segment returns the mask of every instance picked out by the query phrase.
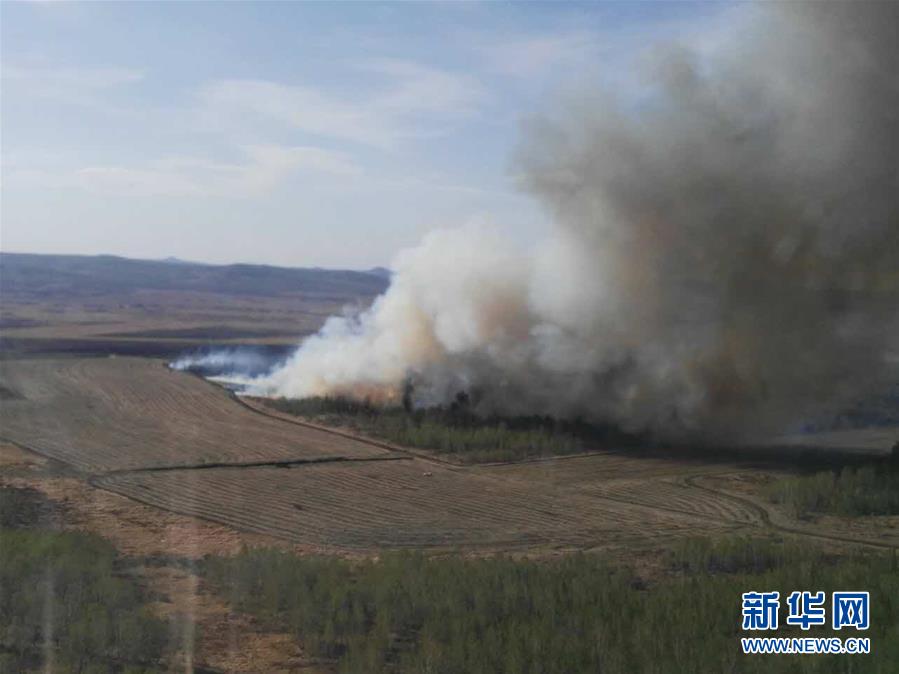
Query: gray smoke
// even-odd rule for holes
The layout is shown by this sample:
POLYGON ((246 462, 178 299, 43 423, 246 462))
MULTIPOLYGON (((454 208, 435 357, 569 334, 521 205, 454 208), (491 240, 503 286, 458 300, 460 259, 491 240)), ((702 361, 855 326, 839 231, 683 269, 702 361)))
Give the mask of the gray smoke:
POLYGON ((183 371, 195 371, 203 374, 220 375, 228 375, 248 377, 256 377, 262 374, 266 374, 282 363, 278 362, 276 358, 252 347, 217 348, 210 351, 185 354, 180 356, 169 364, 172 369, 183 371))
POLYGON ((671 437, 733 438, 784 430, 811 413, 843 404, 877 383, 883 372, 888 338, 899 312, 899 3, 771 3, 748 7, 716 50, 701 53, 681 45, 657 46, 645 97, 624 101, 605 91, 571 96, 528 124, 517 162, 524 184, 550 211, 556 228, 533 256, 514 252, 498 232, 481 227, 435 232, 396 260, 391 288, 360 316, 331 318, 319 334, 305 341, 284 367, 256 383, 256 392, 273 395, 341 394, 397 401, 409 381, 420 404, 447 402, 460 390, 469 391, 482 412, 537 413, 611 421, 671 437))

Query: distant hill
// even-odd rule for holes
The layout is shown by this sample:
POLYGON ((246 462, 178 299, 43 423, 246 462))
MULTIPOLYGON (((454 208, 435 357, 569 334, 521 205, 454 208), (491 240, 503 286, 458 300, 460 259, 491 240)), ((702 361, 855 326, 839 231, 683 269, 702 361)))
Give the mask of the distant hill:
POLYGON ((208 292, 223 294, 273 297, 292 294, 335 297, 357 297, 374 296, 384 291, 389 283, 389 278, 381 269, 369 272, 300 268, 288 268, 249 264, 215 265, 173 260, 139 260, 107 255, 89 256, 0 253, 0 297, 15 298, 83 297, 126 293, 141 290, 164 290, 208 292))
POLYGON ((160 261, 171 264, 205 264, 203 263, 198 263, 186 260, 184 260, 174 256, 167 256, 160 261))

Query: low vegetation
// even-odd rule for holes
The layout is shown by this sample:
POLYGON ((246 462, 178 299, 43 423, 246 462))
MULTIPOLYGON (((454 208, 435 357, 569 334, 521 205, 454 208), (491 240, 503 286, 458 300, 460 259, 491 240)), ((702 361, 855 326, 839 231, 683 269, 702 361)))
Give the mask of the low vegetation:
MULTIPOLYGON (((409 553, 387 555, 378 561, 356 562, 332 558, 299 558, 277 550, 255 549, 227 559, 208 559, 204 566, 207 577, 237 607, 292 633, 310 653, 337 660, 341 672, 477 673, 676 672, 892 672, 899 659, 899 566, 893 556, 868 553, 836 560, 811 548, 752 540, 700 542, 685 543, 671 554, 669 574, 650 586, 596 556, 583 554, 547 561, 494 559, 431 558, 409 553), (833 590, 870 589, 875 619, 865 635, 872 639, 872 653, 858 663, 847 657, 739 656, 741 593, 754 589, 779 590, 783 596, 795 589, 833 590)), ((777 636, 794 636, 789 629, 776 632, 777 636)), ((823 627, 815 636, 830 635, 823 627)))
POLYGON ((767 496, 771 502, 784 505, 797 516, 806 517, 812 514, 832 514, 846 516, 879 515, 899 515, 899 470, 887 463, 878 466, 870 465, 857 468, 846 467, 837 472, 827 471, 805 476, 783 479, 773 483, 767 489, 767 496))
POLYGON ((29 528, 39 526, 56 527, 58 518, 58 507, 54 507, 45 497, 36 490, 28 488, 18 488, 0 487, 0 529, 29 528))
POLYGON ((687 539, 677 544, 673 549, 670 556, 670 567, 672 571, 688 575, 707 574, 763 574, 805 557, 800 550, 793 545, 766 539, 755 539, 749 540, 738 537, 725 537, 717 539, 703 538, 687 539))
POLYGON ((0 674, 44 671, 101 674, 138 674, 163 670, 160 664, 167 637, 166 625, 149 613, 143 591, 133 580, 124 575, 120 559, 112 546, 96 536, 35 528, 43 522, 44 504, 26 490, 0 489, 0 615, 0 674))
POLYGON ((611 426, 601 426, 571 421, 562 421, 543 416, 483 417, 472 412, 467 398, 461 394, 451 406, 420 409, 411 409, 407 406, 376 406, 366 401, 358 401, 343 397, 319 397, 267 400, 267 404, 282 412, 313 419, 327 425, 347 427, 364 434, 398 444, 450 455, 460 460, 470 462, 511 461, 543 456, 572 454, 612 443, 618 445, 634 443, 635 438, 611 426))

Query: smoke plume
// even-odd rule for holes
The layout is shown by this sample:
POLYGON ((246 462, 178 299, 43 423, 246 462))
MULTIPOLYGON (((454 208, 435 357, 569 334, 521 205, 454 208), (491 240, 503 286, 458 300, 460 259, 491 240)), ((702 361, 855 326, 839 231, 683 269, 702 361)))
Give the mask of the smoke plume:
POLYGON ((260 348, 244 346, 214 349, 207 351, 199 351, 181 355, 168 365, 174 370, 194 372, 205 377, 215 377, 242 378, 248 381, 267 375, 278 367, 283 366, 285 358, 260 348))
POLYGON ((535 413, 609 421, 670 437, 735 438, 785 429, 812 412, 843 403, 877 381, 883 371, 889 330, 896 325, 899 254, 899 3, 768 3, 747 8, 717 49, 697 51, 678 44, 657 47, 643 95, 625 100, 603 91, 570 96, 527 125, 516 165, 524 184, 548 210, 555 224, 552 236, 530 256, 515 252, 497 231, 476 227, 430 233, 418 247, 398 255, 390 289, 361 315, 331 318, 317 335, 306 340, 284 366, 256 383, 257 393, 288 396, 338 394, 398 401, 411 383, 416 404, 442 404, 464 389, 482 412, 535 413))

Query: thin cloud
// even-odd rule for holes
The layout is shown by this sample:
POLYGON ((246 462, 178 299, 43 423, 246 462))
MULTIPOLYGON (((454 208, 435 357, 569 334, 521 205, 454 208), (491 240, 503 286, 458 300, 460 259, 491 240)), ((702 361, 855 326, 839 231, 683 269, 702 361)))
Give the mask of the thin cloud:
POLYGON ((97 95, 108 90, 142 81, 144 74, 141 70, 116 67, 88 68, 82 67, 32 67, 13 64, 4 64, 1 70, 4 92, 7 96, 40 98, 80 105, 93 105, 97 103, 97 95))
POLYGON ((357 71, 378 76, 386 82, 372 92, 349 97, 335 95, 321 88, 254 79, 226 79, 206 85, 199 92, 201 116, 211 125, 221 127, 250 125, 273 121, 309 134, 385 149, 394 147, 404 139, 431 133, 444 132, 446 119, 475 115, 485 98, 484 90, 474 78, 406 61, 390 59, 376 59, 354 66, 357 71))
POLYGON ((427 112, 445 116, 470 115, 475 113, 486 100, 485 90, 477 79, 469 75, 446 71, 408 61, 384 58, 357 64, 359 69, 389 77, 393 81, 390 87, 372 98, 371 105, 382 113, 408 117, 427 112))
POLYGON ((73 184, 91 192, 123 196, 189 196, 202 197, 215 196, 249 198, 262 196, 275 188, 293 173, 303 171, 313 173, 346 176, 360 175, 363 169, 344 153, 313 147, 250 146, 243 148, 248 158, 244 163, 221 163, 193 157, 173 157, 149 163, 143 167, 105 166, 88 167, 77 170, 73 177, 73 184))
POLYGON ((546 76, 559 67, 581 64, 595 55, 597 46, 597 36, 587 32, 517 36, 499 42, 495 41, 481 48, 487 69, 498 74, 524 79, 546 76))
POLYGON ((201 115, 209 122, 222 126, 241 126, 257 124, 261 122, 276 122, 316 135, 372 145, 385 145, 392 132, 364 110, 363 106, 328 96, 310 87, 287 85, 265 80, 232 80, 220 81, 203 87, 200 92, 201 115))

